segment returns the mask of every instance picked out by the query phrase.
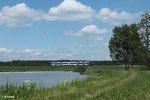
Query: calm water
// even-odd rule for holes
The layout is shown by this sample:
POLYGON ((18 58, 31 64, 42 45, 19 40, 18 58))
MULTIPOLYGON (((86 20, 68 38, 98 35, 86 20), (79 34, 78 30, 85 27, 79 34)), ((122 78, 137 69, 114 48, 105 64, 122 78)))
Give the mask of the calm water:
POLYGON ((0 85, 3 85, 7 83, 7 82, 15 84, 23 84, 24 81, 30 81, 34 83, 36 83, 43 86, 53 86, 59 83, 66 81, 70 81, 78 78, 81 79, 85 79, 86 77, 86 75, 80 75, 79 73, 71 72, 0 72, 0 85))

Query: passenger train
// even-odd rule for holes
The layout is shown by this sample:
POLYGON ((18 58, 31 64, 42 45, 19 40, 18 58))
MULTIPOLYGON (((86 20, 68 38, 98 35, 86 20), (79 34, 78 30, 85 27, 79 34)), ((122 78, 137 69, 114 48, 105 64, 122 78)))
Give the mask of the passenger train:
POLYGON ((49 66, 90 66, 94 65, 93 61, 51 61, 50 63, 49 61, 49 66))

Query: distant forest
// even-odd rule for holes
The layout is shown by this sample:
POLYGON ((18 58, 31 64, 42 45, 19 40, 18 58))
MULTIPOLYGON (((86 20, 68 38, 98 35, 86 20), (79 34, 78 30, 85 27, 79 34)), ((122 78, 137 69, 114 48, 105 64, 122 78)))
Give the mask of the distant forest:
MULTIPOLYGON (((19 60, 14 60, 12 61, 8 61, 6 62, 0 61, 0 66, 48 66, 50 61, 52 60, 31 60, 27 61, 19 60)), ((116 61, 115 62, 113 61, 93 61, 94 63, 94 65, 120 65, 120 63, 116 61)), ((54 60, 57 61, 77 61, 75 60, 54 60)), ((138 65, 141 65, 139 62, 138 65)), ((137 66, 137 63, 136 64, 137 66)))

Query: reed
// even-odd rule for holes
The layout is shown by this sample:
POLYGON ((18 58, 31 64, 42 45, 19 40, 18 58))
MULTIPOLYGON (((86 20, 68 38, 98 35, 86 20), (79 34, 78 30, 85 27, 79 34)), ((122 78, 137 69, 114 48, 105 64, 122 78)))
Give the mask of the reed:
POLYGON ((14 96, 15 100, 150 100, 150 71, 133 69, 129 71, 125 71, 122 69, 111 69, 103 68, 105 69, 99 68, 88 68, 85 73, 86 74, 93 75, 85 80, 81 80, 77 79, 70 82, 65 81, 62 83, 52 87, 42 87, 35 84, 26 85, 24 84, 19 86, 14 84, 10 84, 8 83, 3 86, 0 87, 0 100, 7 99, 5 100, 9 99, 5 97, 14 96))

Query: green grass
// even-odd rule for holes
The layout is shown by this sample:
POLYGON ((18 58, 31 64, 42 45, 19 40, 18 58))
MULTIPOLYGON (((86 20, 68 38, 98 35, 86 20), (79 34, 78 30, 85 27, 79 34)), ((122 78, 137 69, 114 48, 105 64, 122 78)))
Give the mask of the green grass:
MULTIPOLYGON (((76 66, 61 66, 57 67, 47 66, 0 66, 0 72, 10 72, 14 71, 12 72, 23 71, 74 71, 76 68, 76 66)), ((89 69, 96 70, 100 68, 103 69, 112 69, 119 70, 125 68, 123 66, 119 65, 97 65, 95 66, 85 66, 89 69)), ((138 67, 139 69, 139 66, 138 67)))
POLYGON ((56 86, 49 88, 38 87, 36 84, 18 86, 6 84, 5 86, 0 87, 0 100, 2 100, 5 98, 1 98, 5 95, 8 96, 15 96, 15 100, 150 100, 150 71, 145 70, 141 70, 137 68, 133 68, 129 71, 125 71, 124 68, 117 67, 113 66, 110 69, 110 65, 109 67, 101 67, 96 66, 94 67, 88 67, 86 73, 84 74, 94 75, 83 81, 77 80, 73 80, 73 81, 69 83, 65 82, 56 86))
POLYGON ((75 67, 65 67, 67 66, 61 67, 57 67, 43 66, 0 66, 0 72, 10 72, 14 71, 12 72, 23 71, 73 71, 75 67))
MULTIPOLYGON (((0 72, 10 72, 15 71, 13 72, 20 71, 72 71, 77 67, 75 66, 61 66, 57 67, 45 66, 0 66, 0 72)), ((99 66, 85 66, 88 67, 90 69, 104 68, 109 69, 107 68, 112 69, 116 68, 114 69, 116 69, 122 68, 119 66, 118 65, 117 68, 116 67, 116 66, 113 65, 114 66, 108 66, 110 65, 106 66, 108 65, 102 66, 103 65, 99 66)))

